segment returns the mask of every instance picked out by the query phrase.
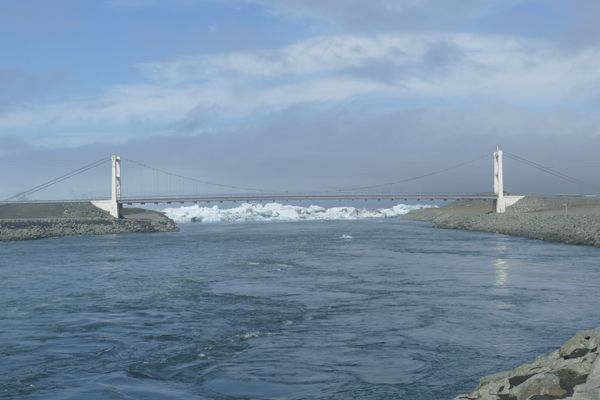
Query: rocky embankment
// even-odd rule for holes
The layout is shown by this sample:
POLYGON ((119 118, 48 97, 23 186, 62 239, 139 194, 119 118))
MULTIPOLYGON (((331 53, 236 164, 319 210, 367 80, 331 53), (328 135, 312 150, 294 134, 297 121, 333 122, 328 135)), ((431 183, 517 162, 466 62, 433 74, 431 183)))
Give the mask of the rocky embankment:
POLYGON ((434 209, 423 209, 410 212, 405 218, 414 220, 427 221, 440 228, 457 229, 490 232, 572 244, 590 245, 600 247, 600 198, 592 197, 559 196, 555 197, 526 197, 507 209, 506 214, 494 214, 492 201, 457 201, 447 206, 434 209))
POLYGON ((0 204, 0 241, 28 240, 63 236, 158 232, 172 232, 178 230, 177 225, 163 214, 159 212, 132 208, 123 210, 123 218, 115 219, 106 212, 87 202, 79 203, 48 203, 26 204, 0 204))
POLYGON ((559 349, 544 357, 540 357, 532 363, 523 365, 513 370, 496 374, 482 378, 478 387, 472 393, 458 396, 456 400, 540 400, 559 399, 582 400, 600 400, 600 360, 598 353, 600 342, 600 328, 580 332, 559 349))

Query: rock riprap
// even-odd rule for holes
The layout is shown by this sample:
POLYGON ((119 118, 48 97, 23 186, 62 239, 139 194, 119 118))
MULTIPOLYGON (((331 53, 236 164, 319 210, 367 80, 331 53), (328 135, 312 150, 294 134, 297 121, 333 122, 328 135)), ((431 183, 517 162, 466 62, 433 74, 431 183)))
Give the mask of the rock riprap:
POLYGON ((101 210, 88 202, 56 202, 54 203, 16 203, 0 204, 0 241, 29 240, 63 236, 161 232, 173 232, 178 230, 177 224, 162 213, 156 211, 132 208, 126 208, 122 210, 123 218, 115 219, 105 211, 101 210))
POLYGON ((571 244, 586 245, 600 247, 600 197, 571 196, 539 197, 528 196, 507 209, 506 213, 500 214, 493 213, 493 203, 489 201, 457 201, 440 208, 421 209, 409 212, 405 217, 406 219, 429 222, 439 228, 489 232, 571 244))
POLYGON ((580 332, 559 349, 544 357, 540 357, 532 363, 523 365, 513 370, 492 375, 482 378, 478 387, 472 393, 458 396, 455 400, 542 400, 559 399, 582 400, 600 400, 600 359, 598 355, 600 340, 600 328, 580 332))

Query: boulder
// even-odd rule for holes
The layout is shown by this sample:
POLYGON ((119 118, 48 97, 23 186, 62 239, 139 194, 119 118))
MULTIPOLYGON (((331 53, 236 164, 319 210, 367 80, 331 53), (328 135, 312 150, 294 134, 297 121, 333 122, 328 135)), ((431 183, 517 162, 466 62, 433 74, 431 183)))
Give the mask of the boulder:
POLYGON ((492 375, 481 379, 479 385, 473 392, 456 397, 457 400, 542 400, 557 399, 580 400, 600 400, 600 360, 598 353, 600 342, 600 328, 579 332, 562 347, 546 356, 538 358, 534 362, 523 365, 513 370, 492 375))

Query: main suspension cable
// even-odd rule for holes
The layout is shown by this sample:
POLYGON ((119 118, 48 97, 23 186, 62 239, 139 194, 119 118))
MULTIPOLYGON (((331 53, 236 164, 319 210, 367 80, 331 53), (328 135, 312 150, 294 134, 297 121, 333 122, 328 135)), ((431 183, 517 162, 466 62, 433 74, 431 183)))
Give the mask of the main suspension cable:
POLYGON ((395 185, 409 182, 433 176, 457 169, 474 163, 479 161, 484 158, 489 157, 489 153, 482 156, 468 161, 467 161, 442 169, 434 171, 424 174, 403 179, 397 181, 373 185, 359 187, 355 187, 339 189, 333 191, 340 192, 344 192, 356 190, 364 190, 377 188, 395 185))
POLYGON ((170 176, 182 179, 187 180, 206 185, 214 186, 231 189, 250 191, 260 192, 267 193, 272 193, 274 192, 259 188, 252 188, 240 186, 223 184, 207 181, 201 180, 196 178, 185 176, 148 165, 144 163, 130 159, 126 158, 121 158, 124 160, 155 172, 158 172, 170 176))
POLYGON ((103 157, 103 158, 72 171, 55 178, 24 191, 18 193, 10 197, 5 199, 4 201, 10 201, 25 196, 30 195, 55 185, 61 182, 88 171, 97 167, 101 165, 110 160, 110 158, 103 157))
POLYGON ((518 155, 507 152, 503 153, 509 158, 513 160, 524 164, 548 174, 555 177, 566 181, 570 183, 598 189, 600 188, 600 186, 582 180, 563 173, 541 164, 527 159, 518 155))

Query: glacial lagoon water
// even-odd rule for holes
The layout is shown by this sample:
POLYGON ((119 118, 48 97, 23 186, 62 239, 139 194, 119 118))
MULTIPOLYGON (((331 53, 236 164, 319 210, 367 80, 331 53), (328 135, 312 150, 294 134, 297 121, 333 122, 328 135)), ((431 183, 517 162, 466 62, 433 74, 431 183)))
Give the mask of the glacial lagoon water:
POLYGON ((12 399, 448 399, 475 386, 482 375, 511 368, 556 348, 577 330, 600 325, 597 297, 600 290, 600 249, 555 244, 491 234, 434 229, 426 224, 390 218, 376 220, 255 223, 183 224, 180 233, 62 238, 27 242, 0 243, 0 399, 12 399))

